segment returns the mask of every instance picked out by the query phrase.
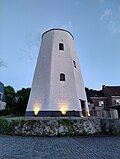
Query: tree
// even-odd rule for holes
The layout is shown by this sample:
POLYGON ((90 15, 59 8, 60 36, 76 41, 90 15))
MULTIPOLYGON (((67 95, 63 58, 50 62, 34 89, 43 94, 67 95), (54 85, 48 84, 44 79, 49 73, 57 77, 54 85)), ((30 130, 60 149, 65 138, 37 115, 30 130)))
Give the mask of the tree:
POLYGON ((31 89, 29 88, 22 88, 21 90, 17 91, 16 96, 16 111, 18 112, 15 112, 19 115, 25 115, 25 113, 28 101, 30 92, 31 89))
POLYGON ((19 116, 25 115, 25 113, 27 105, 30 92, 31 89, 29 88, 22 88, 22 89, 17 91, 16 93, 14 89, 12 86, 6 86, 5 89, 5 94, 6 104, 6 108, 5 112, 1 113, 4 115, 6 114, 7 115, 12 114, 17 115, 21 115, 19 116))
POLYGON ((15 107, 15 91, 13 87, 11 86, 6 86, 5 89, 5 96, 6 104, 6 108, 9 110, 13 110, 15 107))

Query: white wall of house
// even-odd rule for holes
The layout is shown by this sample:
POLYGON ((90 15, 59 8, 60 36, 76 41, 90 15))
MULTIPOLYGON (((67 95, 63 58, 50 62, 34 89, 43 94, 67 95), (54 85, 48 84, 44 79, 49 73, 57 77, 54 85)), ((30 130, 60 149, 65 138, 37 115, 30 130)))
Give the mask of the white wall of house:
POLYGON ((6 108, 6 103, 1 101, 0 102, 0 110, 2 110, 6 108))

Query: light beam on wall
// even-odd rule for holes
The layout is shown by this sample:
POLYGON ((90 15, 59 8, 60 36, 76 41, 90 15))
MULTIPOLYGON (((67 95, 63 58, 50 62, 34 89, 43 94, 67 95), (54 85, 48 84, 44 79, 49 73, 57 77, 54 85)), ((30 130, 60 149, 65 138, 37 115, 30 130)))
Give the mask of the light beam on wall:
POLYGON ((36 103, 33 107, 34 114, 37 115, 40 110, 40 104, 38 103, 36 103))
POLYGON ((88 117, 90 117, 90 112, 88 110, 88 117))
POLYGON ((61 105, 60 108, 61 113, 64 115, 66 114, 68 110, 68 106, 66 105, 61 105))

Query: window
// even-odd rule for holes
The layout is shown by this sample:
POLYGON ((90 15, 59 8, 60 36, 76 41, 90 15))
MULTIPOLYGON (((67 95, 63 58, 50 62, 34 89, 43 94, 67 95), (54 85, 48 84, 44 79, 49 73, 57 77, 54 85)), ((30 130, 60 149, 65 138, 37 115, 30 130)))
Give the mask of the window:
POLYGON ((59 43, 59 50, 64 50, 64 46, 63 43, 59 43))
POLYGON ((60 81, 65 81, 65 74, 61 73, 60 76, 60 81))
POLYGON ((120 104, 120 100, 118 99, 115 100, 115 105, 119 105, 120 104))
POLYGON ((104 106, 104 101, 99 101, 99 106, 104 106))
POLYGON ((75 68, 77 68, 76 63, 73 59, 73 64, 75 68))

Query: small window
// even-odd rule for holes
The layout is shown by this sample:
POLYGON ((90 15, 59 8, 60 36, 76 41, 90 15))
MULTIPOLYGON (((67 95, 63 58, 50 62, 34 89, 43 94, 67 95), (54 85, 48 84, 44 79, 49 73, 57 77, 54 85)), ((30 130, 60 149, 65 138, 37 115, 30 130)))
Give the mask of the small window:
POLYGON ((73 59, 73 64, 75 68, 77 68, 76 63, 73 59))
POLYGON ((64 46, 63 43, 59 43, 59 50, 64 50, 64 46))
POLYGON ((115 105, 119 105, 120 104, 120 100, 118 99, 115 100, 115 105))
POLYGON ((99 106, 104 106, 104 101, 99 101, 99 106))
POLYGON ((65 81, 65 74, 61 73, 60 76, 60 81, 65 81))

